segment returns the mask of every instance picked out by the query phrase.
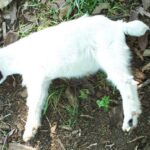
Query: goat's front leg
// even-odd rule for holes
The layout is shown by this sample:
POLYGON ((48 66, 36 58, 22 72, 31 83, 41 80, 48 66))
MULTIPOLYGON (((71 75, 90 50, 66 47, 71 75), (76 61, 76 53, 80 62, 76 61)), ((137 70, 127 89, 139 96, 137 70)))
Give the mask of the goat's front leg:
POLYGON ((27 88, 28 94, 27 102, 28 110, 27 123, 26 121, 25 129, 24 133, 23 138, 24 141, 28 141, 36 134, 37 130, 39 127, 41 123, 40 122, 42 110, 45 103, 46 97, 47 99, 48 92, 49 82, 42 82, 41 80, 37 80, 33 81, 33 80, 29 82, 31 83, 25 83, 27 88))

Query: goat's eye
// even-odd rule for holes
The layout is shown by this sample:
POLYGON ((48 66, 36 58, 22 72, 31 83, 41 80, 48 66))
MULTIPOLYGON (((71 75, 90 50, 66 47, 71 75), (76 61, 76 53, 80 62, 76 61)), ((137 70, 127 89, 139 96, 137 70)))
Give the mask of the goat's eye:
POLYGON ((130 119, 128 122, 129 126, 132 127, 133 125, 133 119, 130 119))

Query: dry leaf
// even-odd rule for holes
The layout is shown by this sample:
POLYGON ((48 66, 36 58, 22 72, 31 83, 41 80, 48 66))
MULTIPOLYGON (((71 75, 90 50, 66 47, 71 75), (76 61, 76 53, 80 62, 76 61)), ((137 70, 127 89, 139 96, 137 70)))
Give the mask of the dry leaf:
POLYGON ((142 0, 142 3, 145 10, 147 10, 150 6, 150 0, 142 0))
POLYGON ((17 11, 17 5, 15 1, 12 6, 11 4, 10 14, 11 20, 11 24, 13 24, 17 19, 17 15, 16 17, 17 11))
POLYGON ((111 8, 110 7, 110 3, 100 3, 94 10, 92 13, 93 15, 100 14, 102 10, 107 9, 111 8))
POLYGON ((150 49, 146 49, 143 54, 144 57, 150 57, 150 49))
POLYGON ((137 10, 137 12, 143 16, 146 15, 144 16, 150 17, 150 13, 146 11, 145 11, 143 7, 138 7, 137 10))
POLYGON ((24 145, 17 143, 10 143, 9 146, 9 150, 37 150, 37 148, 35 148, 24 145))
POLYGON ((33 16, 30 12, 27 12, 24 14, 24 18, 28 21, 34 23, 38 24, 37 23, 37 19, 35 13, 33 16))
POLYGON ((4 44, 5 46, 10 44, 13 43, 18 40, 18 34, 15 32, 9 31, 6 35, 4 40, 4 44))
POLYGON ((41 0, 41 3, 44 4, 48 1, 46 0, 41 0))
POLYGON ((147 31, 144 35, 138 38, 138 42, 140 49, 140 50, 144 51, 148 44, 148 37, 149 33, 147 31))
POLYGON ((59 19, 63 19, 67 14, 69 7, 71 6, 67 4, 65 0, 54 0, 53 3, 50 3, 50 7, 55 10, 59 11, 59 19))
POLYGON ((0 9, 2 9, 8 5, 12 0, 0 0, 0 9))
POLYGON ((72 92, 71 89, 68 87, 65 92, 67 98, 71 106, 76 107, 78 107, 78 101, 77 97, 73 94, 73 90, 72 92))
POLYGON ((68 11, 70 7, 70 5, 65 5, 64 7, 60 8, 59 17, 59 19, 63 19, 66 15, 67 16, 68 11))
POLYGON ((139 7, 135 10, 131 10, 130 16, 129 20, 131 21, 136 20, 139 18, 139 14, 143 16, 146 15, 144 16, 150 17, 150 13, 146 11, 145 11, 143 7, 139 7))
POLYGON ((145 80, 145 77, 146 79, 144 72, 143 74, 142 70, 136 68, 135 70, 134 68, 134 74, 135 78, 137 81, 141 81, 145 80))
POLYGON ((26 87, 25 89, 20 92, 19 91, 19 95, 23 98, 26 98, 28 95, 26 87))
POLYGON ((11 6, 10 4, 10 8, 5 10, 4 12, 3 10, 3 18, 7 20, 10 20, 10 24, 14 24, 14 23, 17 19, 16 15, 17 13, 17 9, 16 2, 14 2, 11 6))
POLYGON ((56 4, 60 7, 59 8, 63 7, 66 3, 66 1, 64 0, 55 0, 52 2, 56 4))
POLYGON ((55 134, 56 133, 57 123, 55 123, 51 128, 51 134, 55 134))
POLYGON ((144 61, 143 55, 141 51, 140 51, 136 48, 133 49, 135 53, 141 60, 142 61, 144 61))

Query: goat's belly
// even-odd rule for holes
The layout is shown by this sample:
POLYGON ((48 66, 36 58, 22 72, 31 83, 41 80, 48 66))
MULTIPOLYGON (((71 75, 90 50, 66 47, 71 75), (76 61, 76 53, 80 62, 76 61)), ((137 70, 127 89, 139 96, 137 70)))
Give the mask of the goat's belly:
POLYGON ((100 67, 99 66, 99 65, 94 62, 83 62, 81 63, 77 63, 68 65, 63 68, 61 68, 59 73, 59 77, 72 78, 77 78, 85 76, 87 76, 94 73, 98 71, 100 67))

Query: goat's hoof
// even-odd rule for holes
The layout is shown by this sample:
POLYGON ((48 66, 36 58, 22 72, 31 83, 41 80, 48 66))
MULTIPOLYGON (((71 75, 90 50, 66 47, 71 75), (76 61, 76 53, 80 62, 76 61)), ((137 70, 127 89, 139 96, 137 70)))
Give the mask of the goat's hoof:
POLYGON ((131 113, 131 117, 127 117, 125 116, 122 128, 123 131, 127 131, 128 132, 136 127, 138 123, 138 118, 141 112, 141 111, 137 112, 133 112, 131 113))
POLYGON ((23 135, 23 139, 26 143, 27 142, 33 138, 37 132, 38 126, 37 127, 27 128, 26 128, 24 133, 23 135))

